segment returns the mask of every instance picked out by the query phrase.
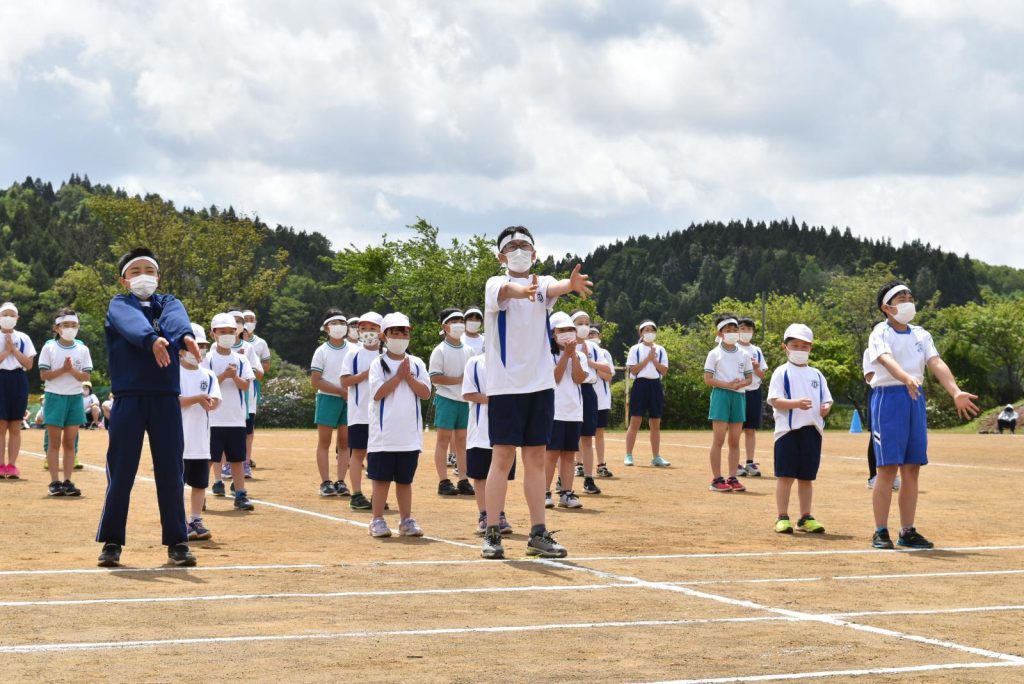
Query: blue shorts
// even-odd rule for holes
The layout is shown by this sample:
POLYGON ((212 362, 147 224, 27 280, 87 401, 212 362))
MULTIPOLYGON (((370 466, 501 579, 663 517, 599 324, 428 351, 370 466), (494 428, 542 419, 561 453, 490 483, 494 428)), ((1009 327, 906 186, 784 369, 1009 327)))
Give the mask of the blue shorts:
MULTIPOLYGON (((467 471, 466 476, 471 479, 478 480, 485 480, 488 476, 492 460, 493 450, 475 447, 467 449, 467 471)), ((507 480, 515 480, 516 464, 516 458, 514 456, 507 480)))
POLYGON ((245 425, 247 435, 253 434, 255 425, 255 413, 249 413, 246 420, 246 427, 245 425))
POLYGON ((397 484, 408 485, 412 483, 418 464, 420 451, 391 452, 386 451, 382 452, 370 452, 367 456, 367 478, 374 481, 394 482, 397 484))
POLYGON ((348 427, 348 444, 350 449, 357 450, 363 450, 367 449, 368 441, 368 424, 350 424, 348 427))
POLYGON ((642 417, 646 415, 654 419, 659 419, 663 416, 664 404, 664 389, 661 379, 641 378, 636 378, 630 391, 629 408, 630 417, 642 417))
POLYGON ((554 420, 552 424, 552 429, 547 444, 547 451, 560 451, 575 452, 579 451, 580 436, 583 423, 576 421, 564 421, 554 420))
POLYGON ((763 408, 763 400, 762 387, 758 387, 757 389, 745 391, 746 417, 743 425, 743 429, 749 429, 758 430, 762 428, 763 408))
POLYGON ((598 411, 597 422, 597 428, 600 429, 607 428, 609 424, 610 409, 603 409, 598 411))
POLYGON ((923 390, 919 390, 919 395, 916 401, 911 400, 908 389, 904 385, 873 388, 871 399, 871 428, 877 467, 910 464, 927 465, 927 425, 926 404, 923 390))
POLYGON ((209 471, 210 473, 209 461, 205 459, 183 459, 183 465, 184 483, 190 487, 198 489, 206 489, 209 485, 209 471))
POLYGON ((539 446, 546 446, 554 417, 554 389, 548 389, 530 393, 493 395, 489 396, 488 415, 491 445, 508 445, 520 447, 539 446))
POLYGON ((583 419, 581 432, 581 436, 591 437, 595 435, 598 423, 597 395, 593 384, 580 384, 583 407, 583 419))
POLYGON ((774 442, 774 473, 776 477, 794 478, 801 480, 815 480, 820 466, 822 438, 815 426, 805 426, 786 433, 774 442))
POLYGON ((245 461, 246 453, 246 434, 244 425, 236 427, 210 427, 210 461, 221 462, 222 458, 229 463, 241 463, 245 461))
POLYGON ((13 370, 0 370, 0 421, 22 421, 27 408, 29 388, 27 375, 25 371, 21 369, 13 370))

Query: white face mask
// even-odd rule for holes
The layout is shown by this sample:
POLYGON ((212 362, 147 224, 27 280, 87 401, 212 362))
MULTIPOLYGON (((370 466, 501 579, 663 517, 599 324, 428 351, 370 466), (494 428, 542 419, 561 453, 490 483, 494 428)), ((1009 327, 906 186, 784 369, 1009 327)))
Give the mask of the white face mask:
POLYGON ((643 341, 649 343, 653 343, 656 338, 656 332, 647 332, 642 335, 643 341))
POLYGON ((236 340, 236 336, 231 334, 223 334, 217 336, 217 343, 220 347, 225 348, 230 348, 234 345, 236 340))
POLYGON ((397 339, 388 339, 386 344, 389 352, 397 355, 401 355, 405 353, 409 345, 410 340, 406 339, 397 339))
POLYGON ((466 328, 468 332, 472 333, 476 333, 481 329, 482 325, 480 321, 471 320, 466 322, 466 328))
POLYGON ((245 322, 243 327, 247 332, 252 333, 256 330, 256 321, 250 322, 245 322))
POLYGON ((581 339, 586 339, 589 335, 590 329, 590 325, 576 325, 577 336, 581 339))
POLYGON ((564 332, 562 333, 556 333, 556 340, 561 347, 571 342, 575 341, 576 337, 576 332, 564 332))
POLYGON ((0 319, 0 328, 7 330, 12 330, 15 326, 17 322, 17 317, 11 316, 2 316, 0 319))
POLYGON ((914 302, 904 302, 896 305, 897 313, 892 317, 898 322, 905 325, 909 323, 916 316, 916 307, 914 302))
POLYGON ((365 346, 372 346, 376 345, 379 339, 379 333, 376 331, 362 331, 358 333, 359 341, 365 346))
POLYGON ((347 336, 350 341, 355 342, 359 340, 359 334, 358 330, 353 327, 350 327, 347 336))
POLYGON ((734 345, 739 341, 740 335, 738 332, 731 332, 729 333, 724 333, 722 338, 724 343, 730 345, 734 345))
POLYGON ((798 365, 806 365, 809 359, 810 351, 787 350, 787 355, 789 362, 798 365))
POLYGON ((69 328, 65 327, 60 329, 60 335, 63 340, 69 342, 75 340, 77 336, 79 329, 76 327, 69 328))
POLYGON ((347 326, 340 324, 332 324, 327 326, 329 337, 333 339, 341 339, 345 337, 347 333, 347 326))
POLYGON ((532 266, 533 262, 533 252, 525 249, 517 249, 506 255, 508 268, 512 272, 521 273, 528 272, 532 266))
POLYGON ((739 341, 745 344, 750 342, 753 336, 753 332, 745 331, 739 333, 739 341))
POLYGON ((197 366, 199 365, 200 360, 196 358, 192 352, 185 352, 183 355, 183 360, 190 365, 197 366))
POLYGON ((156 291, 158 280, 156 276, 143 274, 135 277, 129 280, 129 287, 131 292, 141 299, 147 299, 156 291))
POLYGON ((466 324, 460 324, 457 323, 449 325, 449 335, 453 338, 457 339, 461 339, 465 332, 466 324))

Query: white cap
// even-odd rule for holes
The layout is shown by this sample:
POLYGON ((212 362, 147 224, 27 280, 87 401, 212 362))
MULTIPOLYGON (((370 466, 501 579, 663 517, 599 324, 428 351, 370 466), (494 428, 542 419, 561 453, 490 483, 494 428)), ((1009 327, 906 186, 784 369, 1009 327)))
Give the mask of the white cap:
POLYGON ((575 312, 571 315, 571 319, 574 323, 580 316, 586 316, 590 319, 590 315, 586 311, 580 310, 575 312))
POLYGON ((231 310, 226 313, 234 318, 244 318, 244 315, 242 311, 238 310, 231 310))
POLYGON ((783 336, 783 340, 792 339, 798 339, 809 343, 813 343, 814 339, 812 330, 807 325, 799 323, 794 323, 787 327, 783 336))
POLYGON ((552 330, 560 328, 574 328, 575 326, 569 315, 564 312, 553 312, 549 319, 549 326, 552 330))
POLYGON ((400 312, 392 312, 383 317, 381 324, 382 331, 386 331, 390 328, 397 327, 411 327, 411 323, 406 315, 400 312))
POLYGON ((230 313, 218 313, 213 318, 211 324, 211 330, 218 328, 230 328, 235 329, 237 326, 235 319, 230 313))
POLYGON ((0 307, 0 311, 4 311, 11 310, 17 315, 18 311, 17 307, 11 302, 4 302, 0 307))
POLYGON ((384 319, 378 312, 370 311, 365 313, 358 318, 358 322, 366 322, 375 324, 379 326, 383 324, 384 319))
POLYGON ((202 326, 196 323, 191 323, 191 327, 193 335, 194 340, 198 343, 208 343, 208 341, 204 330, 202 326))
POLYGON ((642 331, 644 327, 651 326, 657 330, 657 324, 650 320, 645 320, 637 326, 637 331, 642 331))

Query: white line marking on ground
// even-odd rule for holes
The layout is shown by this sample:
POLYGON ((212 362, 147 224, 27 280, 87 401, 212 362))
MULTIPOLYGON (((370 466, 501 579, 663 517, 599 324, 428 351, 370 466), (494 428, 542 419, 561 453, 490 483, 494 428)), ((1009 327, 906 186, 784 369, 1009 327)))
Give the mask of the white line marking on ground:
MULTIPOLYGON (((954 464, 929 461, 927 466, 968 469, 974 469, 992 471, 1020 473, 1020 468, 1004 468, 991 466, 987 466, 967 464, 954 464)), ((862 461, 867 461, 862 457, 839 456, 839 460, 862 461)))
POLYGON ((45 575, 130 573, 188 572, 217 571, 303 569, 311 569, 333 567, 319 564, 268 564, 262 565, 197 566, 191 567, 163 566, 151 568, 86 568, 64 569, 24 570, 6 570, 0 571, 0 576, 22 576, 45 575))
POLYGON ((864 611, 840 613, 829 613, 831 617, 845 618, 867 616, 910 615, 930 615, 953 614, 984 612, 1000 612, 1024 610, 1024 605, 1001 605, 997 606, 985 606, 937 609, 918 609, 875 611, 864 611))
POLYGON ((697 679, 662 681, 655 684, 728 684, 742 682, 752 682, 796 680, 850 676, 878 675, 953 670, 1012 667, 1021 667, 1020 663, 1001 662, 990 662, 935 664, 897 667, 792 673, 697 679))
POLYGON ((905 573, 835 576, 802 577, 796 578, 768 578, 725 580, 691 580, 667 582, 678 586, 692 586, 730 584, 759 584, 826 581, 846 581, 892 579, 933 578, 997 575, 1017 575, 1024 574, 1024 570, 1016 569, 1009 570, 955 571, 928 573, 905 573))

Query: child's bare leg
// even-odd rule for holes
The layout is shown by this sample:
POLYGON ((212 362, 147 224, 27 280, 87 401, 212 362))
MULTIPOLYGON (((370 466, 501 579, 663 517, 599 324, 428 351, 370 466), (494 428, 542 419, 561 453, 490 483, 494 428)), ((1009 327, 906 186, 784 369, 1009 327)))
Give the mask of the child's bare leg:
POLYGON ((909 464, 900 466, 901 485, 898 497, 898 502, 900 514, 901 528, 909 528, 914 526, 919 492, 919 481, 920 465, 909 464))
POLYGON ((190 515, 195 518, 202 517, 202 512, 205 499, 205 489, 196 487, 192 487, 190 497, 190 515))
POLYGON ((367 453, 365 449, 354 449, 351 453, 351 457, 349 463, 349 475, 353 492, 361 492, 362 488, 361 484, 362 480, 362 476, 363 464, 367 453))
POLYGON ((337 479, 343 481, 349 469, 350 453, 348 446, 348 430, 347 425, 337 428, 336 444, 337 448, 336 462, 337 474, 337 479))
POLYGON ((730 476, 734 476, 738 468, 740 454, 739 447, 740 436, 742 429, 742 423, 728 423, 728 463, 730 476))
POLYGON ((791 489, 795 478, 785 477, 778 477, 776 484, 776 494, 778 517, 788 516, 789 505, 790 503, 791 489))
MULTIPOLYGON (((447 470, 447 456, 452 439, 453 431, 449 429, 437 429, 436 434, 437 435, 434 453, 434 462, 439 482, 448 479, 447 470)), ((460 474, 465 472, 460 466, 460 474)))
POLYGON ((330 426, 318 425, 318 438, 316 450, 316 458, 318 471, 321 482, 330 480, 329 453, 334 430, 330 426))
POLYGON ((452 441, 452 449, 456 456, 456 461, 461 479, 467 479, 467 465, 466 448, 467 432, 465 429, 453 430, 452 441))
MULTIPOLYGON (((492 449, 492 460, 487 479, 487 485, 485 493, 485 505, 483 510, 487 510, 488 526, 498 526, 500 513, 504 508, 507 495, 508 473, 515 456, 515 447, 506 445, 495 445, 492 449)), ((477 488, 477 492, 481 492, 481 488, 477 488)))
POLYGON ((813 480, 798 480, 798 494, 801 513, 801 517, 806 517, 812 515, 813 480))
POLYGON ((580 452, 574 452, 577 461, 582 461, 585 476, 590 477, 594 474, 594 436, 582 436, 580 439, 580 452))
POLYGON ((551 488, 554 477, 555 470, 558 463, 561 452, 559 451, 546 450, 544 458, 544 463, 545 491, 551 491, 551 488))
POLYGON ((575 459, 577 452, 567 451, 561 451, 559 457, 559 474, 562 484, 563 491, 569 491, 573 489, 573 483, 575 459))
POLYGON ((724 421, 712 421, 713 440, 709 453, 709 461, 713 476, 716 479, 722 477, 721 462, 721 454, 722 448, 726 440, 729 424, 724 421))
POLYGON ((390 481, 384 481, 372 480, 372 514, 374 518, 382 518, 384 513, 384 508, 390 488, 390 481))
POLYGON ((872 494, 873 510, 876 528, 887 528, 892 495, 892 485, 900 466, 892 465, 885 466, 877 466, 877 472, 875 485, 872 494))
POLYGON ((45 427, 48 439, 46 457, 51 481, 59 481, 59 454, 62 443, 62 428, 55 426, 49 425, 45 427))
POLYGON ((235 487, 235 493, 247 490, 246 489, 244 473, 244 461, 239 462, 231 462, 230 467, 232 476, 232 480, 235 487))
POLYGON ((409 484, 400 484, 396 483, 395 488, 400 517, 401 520, 411 517, 412 495, 412 486, 409 484))
POLYGON ((649 418, 649 435, 652 452, 652 456, 660 455, 660 428, 661 418, 649 418))
POLYGON ((66 426, 63 431, 62 439, 63 457, 63 468, 64 480, 70 480, 74 470, 75 454, 75 442, 80 428, 76 425, 74 426, 66 426))

